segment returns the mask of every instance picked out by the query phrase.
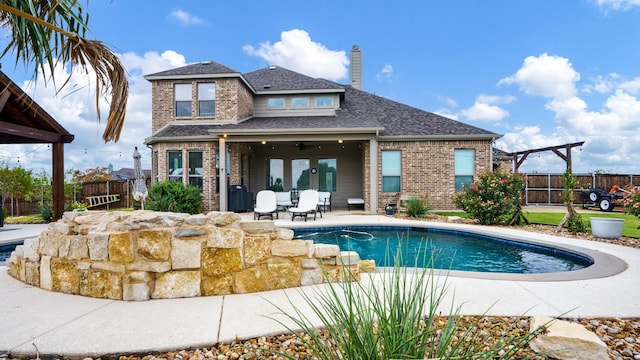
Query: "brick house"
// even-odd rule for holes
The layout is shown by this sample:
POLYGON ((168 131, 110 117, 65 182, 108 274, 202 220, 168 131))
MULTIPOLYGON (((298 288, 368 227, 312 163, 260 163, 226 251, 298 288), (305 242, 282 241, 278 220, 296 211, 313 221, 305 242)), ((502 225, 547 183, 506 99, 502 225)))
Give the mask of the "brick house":
POLYGON ((434 209, 452 209, 451 199, 455 190, 481 172, 492 168, 492 144, 500 135, 435 114, 396 102, 361 90, 361 52, 356 44, 351 51, 351 85, 343 85, 322 79, 312 78, 276 65, 243 74, 211 60, 144 76, 152 85, 152 135, 144 141, 152 150, 152 181, 174 180, 199 186, 202 190, 203 212, 228 209, 229 185, 241 184, 254 194, 265 188, 285 191, 312 188, 332 192, 333 208, 347 207, 347 198, 363 198, 366 212, 377 213, 383 210, 386 203, 396 202, 400 193, 418 193, 428 195, 430 204, 434 209))

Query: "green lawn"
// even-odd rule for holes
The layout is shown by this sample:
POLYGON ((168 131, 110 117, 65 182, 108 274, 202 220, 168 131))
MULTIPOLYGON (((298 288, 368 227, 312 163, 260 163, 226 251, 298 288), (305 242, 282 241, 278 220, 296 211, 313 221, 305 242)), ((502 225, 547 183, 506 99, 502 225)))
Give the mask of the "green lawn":
MULTIPOLYGON (((640 219, 634 216, 615 212, 612 213, 602 212, 592 213, 580 213, 586 219, 594 217, 620 218, 625 219, 622 232, 622 235, 627 237, 640 238, 640 219)), ((566 213, 562 212, 557 213, 553 212, 529 212, 525 211, 526 218, 533 224, 558 225, 566 213)), ((468 217, 466 213, 462 212, 438 212, 439 215, 450 216, 468 217)))

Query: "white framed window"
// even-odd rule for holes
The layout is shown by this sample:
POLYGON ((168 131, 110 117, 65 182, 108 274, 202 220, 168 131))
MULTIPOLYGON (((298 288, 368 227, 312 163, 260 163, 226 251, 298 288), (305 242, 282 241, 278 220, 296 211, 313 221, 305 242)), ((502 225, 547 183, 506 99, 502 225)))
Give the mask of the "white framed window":
POLYGON ((464 186, 470 185, 473 181, 475 173, 475 149, 454 149, 454 182, 455 190, 458 191, 462 190, 464 186))
POLYGON ((277 97, 275 98, 269 98, 268 101, 268 107, 271 108, 284 108, 285 106, 285 99, 281 97, 277 97))
POLYGON ((175 117, 188 117, 192 116, 192 101, 191 84, 174 84, 174 93, 175 117))
POLYGON ((382 192, 401 192, 401 151, 395 150, 382 151, 382 192))
POLYGON ((315 98, 315 102, 316 106, 321 107, 328 107, 333 105, 333 97, 331 96, 318 96, 315 98))
POLYGON ((293 97, 291 100, 291 107, 297 108, 304 107, 308 107, 309 105, 309 98, 305 97, 293 97))
POLYGON ((215 83, 198 83, 198 116, 214 116, 215 114, 216 85, 215 83))

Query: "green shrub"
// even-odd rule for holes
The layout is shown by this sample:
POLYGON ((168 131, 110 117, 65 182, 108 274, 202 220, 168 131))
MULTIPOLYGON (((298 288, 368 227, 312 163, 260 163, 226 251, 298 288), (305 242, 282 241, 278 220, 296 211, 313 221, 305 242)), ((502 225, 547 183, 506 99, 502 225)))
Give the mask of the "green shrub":
POLYGON ((622 212, 633 215, 640 218, 640 189, 637 187, 631 187, 627 188, 628 194, 622 199, 616 201, 616 203, 622 206, 622 212))
POLYGON ((49 222, 52 220, 53 214, 52 208, 51 204, 43 204, 45 205, 41 206, 39 210, 40 216, 44 221, 49 222))
POLYGON ((430 209, 430 205, 429 207, 426 196, 411 196, 407 201, 406 212, 409 217, 419 218, 423 218, 427 213, 430 209))
POLYGON ((145 209, 150 210, 176 212, 183 213, 196 214, 200 212, 201 202, 200 190, 197 186, 191 185, 185 185, 181 182, 175 181, 164 181, 152 185, 149 190, 149 197, 145 205, 145 209))
POLYGON ((471 218, 477 219, 482 224, 496 224, 511 223, 516 216, 520 214, 521 206, 521 191, 524 190, 525 184, 523 176, 518 174, 497 172, 486 172, 480 175, 473 183, 454 195, 453 200, 454 205, 459 209, 463 210, 469 214, 471 218))

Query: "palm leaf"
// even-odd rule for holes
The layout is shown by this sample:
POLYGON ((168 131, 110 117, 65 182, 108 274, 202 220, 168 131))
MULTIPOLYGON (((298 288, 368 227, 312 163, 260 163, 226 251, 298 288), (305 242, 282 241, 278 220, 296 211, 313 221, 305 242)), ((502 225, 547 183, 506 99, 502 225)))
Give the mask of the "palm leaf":
MULTIPOLYGON (((101 97, 110 95, 110 105, 109 114, 102 138, 106 141, 118 142, 125 118, 128 95, 128 83, 125 70, 118 58, 108 47, 98 40, 89 40, 84 37, 87 29, 88 15, 83 14, 83 9, 76 0, 35 0, 31 1, 17 0, 0 0, 0 26, 10 28, 12 38, 0 54, 0 58, 12 50, 16 57, 16 64, 23 62, 26 68, 35 63, 34 76, 36 80, 39 71, 45 74, 47 69, 53 75, 56 64, 71 64, 72 67, 78 65, 87 73, 92 69, 96 77, 96 106, 99 124, 101 119, 99 102, 101 97)), ((61 89, 69 82, 69 77, 61 84, 61 89)), ((52 76, 51 80, 56 83, 52 76)))

